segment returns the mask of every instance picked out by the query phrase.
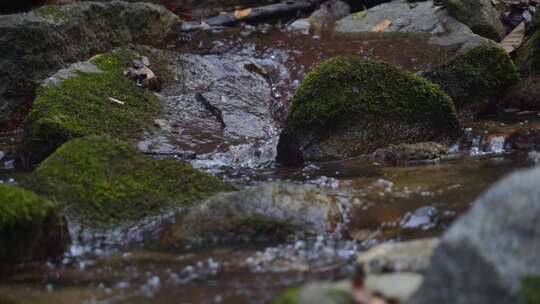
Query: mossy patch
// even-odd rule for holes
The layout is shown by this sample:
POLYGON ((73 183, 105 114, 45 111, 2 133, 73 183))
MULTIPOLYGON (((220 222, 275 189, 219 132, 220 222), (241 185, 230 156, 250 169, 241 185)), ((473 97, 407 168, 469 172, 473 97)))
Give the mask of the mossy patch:
POLYGON ((454 109, 451 100, 435 85, 424 79, 383 61, 367 61, 353 57, 336 57, 322 63, 309 73, 295 93, 286 121, 286 128, 291 131, 300 128, 326 128, 344 120, 358 119, 362 116, 385 119, 398 118, 411 123, 424 120, 432 120, 441 125, 450 127, 457 123, 454 109))
POLYGON ((526 32, 526 40, 522 47, 517 50, 515 60, 524 79, 511 88, 506 95, 505 100, 507 107, 513 107, 528 110, 540 110, 540 21, 540 13, 536 13, 526 32))
POLYGON ((540 303, 540 276, 535 276, 533 277, 526 277, 526 278, 522 280, 521 288, 521 292, 526 301, 527 304, 536 304, 540 303))
POLYGON ((217 192, 231 190, 230 186, 226 185, 217 178, 192 168, 189 164, 172 159, 156 160, 139 153, 128 143, 120 140, 97 136, 92 136, 72 140, 63 145, 37 168, 30 180, 31 187, 38 193, 62 203, 68 214, 77 218, 84 224, 95 226, 106 226, 125 221, 136 220, 146 216, 158 214, 163 208, 178 206, 188 206, 217 192))
POLYGON ((65 22, 70 20, 70 15, 66 12, 64 11, 60 5, 47 5, 36 9, 34 11, 35 14, 45 19, 57 22, 65 22))
POLYGON ((59 146, 70 139, 90 135, 107 135, 131 141, 138 136, 146 125, 158 114, 160 109, 157 99, 153 93, 137 86, 135 82, 124 77, 123 72, 134 56, 134 52, 128 49, 119 50, 95 57, 92 61, 103 73, 89 73, 77 72, 75 76, 64 79, 58 84, 51 84, 40 87, 31 112, 26 119, 28 129, 26 139, 26 148, 33 163, 39 162, 51 153, 59 146), (108 98, 114 98, 124 102, 123 106, 112 102, 108 98))
POLYGON ((453 138, 459 134, 459 124, 454 106, 450 98, 440 90, 438 86, 422 78, 383 61, 368 61, 355 57, 336 57, 323 62, 308 74, 294 95, 290 109, 285 122, 285 127, 281 142, 285 143, 285 138, 296 137, 301 133, 311 132, 320 138, 327 137, 334 138, 333 150, 337 151, 347 146, 355 150, 346 153, 348 157, 372 152, 376 149, 392 143, 412 142, 453 138), (343 135, 343 139, 338 139, 337 134, 343 135))
POLYGON ((286 289, 283 293, 272 301, 272 304, 299 304, 299 298, 301 290, 301 288, 297 287, 293 288, 290 288, 286 289))
POLYGON ((470 110, 474 112, 481 112, 493 97, 499 97, 507 88, 515 83, 519 80, 520 76, 516 67, 507 53, 501 47, 488 47, 484 46, 475 48, 465 53, 454 58, 447 63, 425 74, 425 76, 435 83, 440 85, 443 90, 451 97, 459 110, 470 110))
POLYGON ((51 201, 43 199, 33 192, 25 190, 19 187, 0 184, 0 261, 22 261, 38 259, 58 255, 62 253, 67 242, 67 234, 62 217, 57 212, 56 205, 51 201))

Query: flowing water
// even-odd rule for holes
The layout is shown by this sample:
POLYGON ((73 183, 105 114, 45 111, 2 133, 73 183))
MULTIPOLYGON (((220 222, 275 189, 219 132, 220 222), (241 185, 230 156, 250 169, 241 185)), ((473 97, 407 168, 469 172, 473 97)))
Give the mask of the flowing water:
MULTIPOLYGON (((284 243, 272 243, 152 250, 137 241, 161 219, 150 218, 132 227, 94 233, 82 230, 74 223, 70 222, 73 244, 62 260, 22 266, 9 272, 0 273, 0 303, 267 303, 286 287, 295 286, 311 279, 335 279, 350 276, 354 273, 354 258, 359 251, 379 243, 440 235, 456 217, 466 211, 477 196, 504 175, 517 169, 535 165, 535 153, 509 153, 504 144, 504 135, 517 129, 537 128, 538 113, 519 113, 472 123, 466 127, 467 138, 455 146, 454 159, 398 167, 383 165, 361 158, 327 163, 307 164, 298 168, 279 167, 273 162, 280 124, 294 90, 307 71, 326 58, 338 55, 357 55, 373 59, 385 59, 413 71, 420 71, 442 62, 447 55, 444 50, 428 45, 422 37, 408 37, 390 40, 377 37, 334 37, 326 35, 295 36, 268 28, 250 27, 217 32, 198 32, 180 35, 169 47, 179 52, 202 55, 229 54, 277 62, 283 69, 267 77, 271 85, 271 100, 267 100, 273 123, 266 135, 254 142, 230 142, 230 146, 210 149, 200 144, 202 133, 183 133, 193 155, 190 159, 194 166, 213 173, 240 187, 252 186, 271 181, 285 181, 311 184, 348 196, 347 224, 339 234, 312 238, 292 237, 284 243)), ((24 174, 3 169, 0 173, 0 181, 14 183, 24 179, 24 174)), ((144 235, 145 242, 152 242, 152 236, 144 235)))

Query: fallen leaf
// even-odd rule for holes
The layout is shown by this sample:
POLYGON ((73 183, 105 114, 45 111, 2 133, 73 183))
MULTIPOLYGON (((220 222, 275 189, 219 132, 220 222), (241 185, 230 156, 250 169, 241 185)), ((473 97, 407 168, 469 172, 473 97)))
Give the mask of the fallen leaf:
POLYGON ((251 14, 252 10, 252 8, 248 8, 246 9, 240 10, 236 10, 234 13, 235 18, 238 20, 239 20, 243 19, 251 14))
POLYGON ((385 30, 391 26, 392 22, 391 20, 386 19, 384 20, 383 20, 374 26, 372 29, 373 32, 381 32, 385 30))
POLYGON ((523 42, 525 34, 525 22, 522 22, 511 31, 500 43, 502 47, 507 53, 511 53, 521 46, 523 42))
POLYGON ((146 77, 146 79, 156 78, 154 77, 156 77, 153 71, 148 68, 147 66, 143 66, 143 71, 146 77))

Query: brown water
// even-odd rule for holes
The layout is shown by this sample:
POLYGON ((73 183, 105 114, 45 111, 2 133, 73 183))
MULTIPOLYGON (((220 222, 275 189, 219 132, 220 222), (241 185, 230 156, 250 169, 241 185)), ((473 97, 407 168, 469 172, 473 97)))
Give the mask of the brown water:
MULTIPOLYGON (((330 163, 308 164, 300 168, 281 168, 272 163, 262 163, 257 166, 232 167, 212 166, 212 154, 196 160, 196 165, 242 187, 277 180, 314 184, 351 195, 350 221, 343 238, 323 237, 312 239, 292 238, 283 244, 261 244, 250 246, 229 246, 153 251, 146 250, 136 244, 128 247, 116 246, 129 234, 137 234, 137 230, 153 224, 151 219, 131 229, 128 234, 124 231, 107 231, 91 241, 76 240, 63 260, 24 266, 9 272, 0 273, 0 303, 267 303, 284 288, 297 285, 310 279, 332 279, 349 276, 354 272, 354 257, 358 251, 378 243, 438 235, 458 216, 467 210, 476 197, 505 174, 534 164, 526 154, 510 154, 494 148, 490 140, 515 128, 536 128, 537 115, 513 115, 509 118, 488 120, 472 123, 468 142, 457 151, 455 160, 399 167, 385 166, 360 159, 354 159, 330 163)), ((284 78, 276 76, 272 79, 276 93, 276 118, 282 116, 294 89, 307 71, 324 59, 337 55, 359 55, 367 58, 388 60, 414 71, 425 69, 442 61, 446 56, 444 50, 428 46, 420 36, 389 40, 376 37, 341 38, 328 36, 294 36, 281 32, 255 30, 249 35, 244 28, 225 33, 198 32, 188 37, 179 37, 172 46, 178 50, 201 53, 231 52, 257 57, 273 56, 287 67, 291 75, 284 78)), ((10 171, 0 171, 0 180, 16 182, 25 177, 10 171)), ((76 232, 77 225, 72 222, 72 230, 76 232)))

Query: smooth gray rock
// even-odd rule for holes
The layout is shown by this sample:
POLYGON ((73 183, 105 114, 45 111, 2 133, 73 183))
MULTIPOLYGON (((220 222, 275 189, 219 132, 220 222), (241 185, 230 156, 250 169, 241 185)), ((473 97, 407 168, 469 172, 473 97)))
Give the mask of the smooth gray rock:
POLYGON ((525 303, 519 296, 520 282, 525 276, 540 276, 540 264, 538 260, 540 253, 540 186, 540 167, 513 174, 495 185, 475 202, 471 211, 456 222, 444 235, 439 246, 435 251, 430 267, 427 269, 424 283, 410 303, 417 304, 447 303, 458 304, 472 303, 479 304, 525 303))
POLYGON ((12 15, 0 15, 0 69, 0 122, 6 122, 14 113, 22 111, 22 105, 31 101, 35 90, 41 81, 62 68, 74 62, 85 60, 98 53, 104 52, 114 47, 131 43, 137 43, 154 45, 162 43, 179 20, 177 16, 160 6, 148 3, 129 3, 118 1, 105 3, 85 2, 53 7, 44 7, 29 13, 12 15))
POLYGON ((367 275, 388 272, 423 272, 428 266, 434 250, 439 243, 439 239, 434 238, 425 239, 398 243, 387 243, 376 246, 358 255, 357 263, 367 275))
POLYGON ((335 32, 339 34, 352 34, 371 33, 375 26, 388 19, 391 22, 388 28, 382 30, 382 33, 414 33, 428 36, 430 44, 446 47, 456 47, 457 52, 461 53, 469 49, 482 45, 496 44, 494 42, 475 34, 464 24, 451 17, 446 9, 433 5, 432 1, 410 3, 405 1, 394 1, 376 6, 367 10, 364 15, 353 14, 342 19, 336 23, 335 32))
POLYGON ((365 280, 365 288, 382 296, 387 299, 398 301, 401 303, 406 303, 410 298, 418 289, 420 287, 423 280, 423 276, 417 273, 397 272, 399 273, 389 273, 373 275, 369 275, 365 280))
POLYGON ((500 14, 492 4, 490 0, 443 0, 451 15, 471 28, 473 32, 484 37, 498 41, 502 40, 506 33, 506 32, 500 18, 500 14))

